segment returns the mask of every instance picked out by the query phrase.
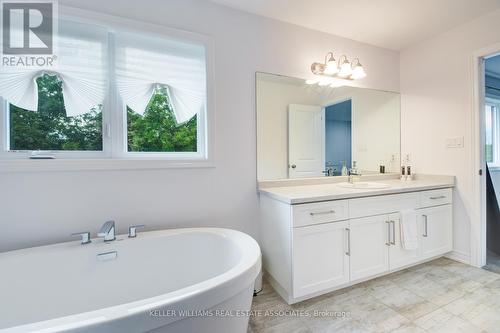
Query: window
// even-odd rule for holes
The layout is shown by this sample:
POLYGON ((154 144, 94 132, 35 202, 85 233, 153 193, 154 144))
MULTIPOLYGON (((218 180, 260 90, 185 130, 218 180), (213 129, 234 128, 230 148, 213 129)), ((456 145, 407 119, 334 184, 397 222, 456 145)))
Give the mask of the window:
POLYGON ((38 98, 38 112, 29 111, 10 104, 8 106, 8 111, 10 134, 10 151, 31 151, 40 150, 51 151, 56 150, 65 151, 102 151, 103 144, 102 139, 102 105, 97 105, 84 114, 72 116, 67 116, 62 93, 62 81, 55 75, 44 74, 36 79, 38 98))
POLYGON ((485 110, 485 122, 486 126, 485 139, 485 154, 486 162, 495 166, 500 165, 500 108, 500 101, 491 99, 487 99, 485 110))
POLYGON ((207 72, 207 43, 201 38, 182 38, 183 32, 174 37, 146 32, 122 32, 115 28, 60 19, 57 51, 58 63, 57 68, 46 68, 17 72, 13 69, 0 72, 0 107, 1 143, 0 159, 26 159, 39 151, 57 159, 93 158, 106 159, 155 159, 175 161, 208 161, 207 72))
POLYGON ((196 115, 186 122, 182 124, 177 123, 169 101, 165 88, 159 88, 153 94, 151 99, 142 115, 127 107, 127 140, 129 152, 197 152, 197 119, 196 115))

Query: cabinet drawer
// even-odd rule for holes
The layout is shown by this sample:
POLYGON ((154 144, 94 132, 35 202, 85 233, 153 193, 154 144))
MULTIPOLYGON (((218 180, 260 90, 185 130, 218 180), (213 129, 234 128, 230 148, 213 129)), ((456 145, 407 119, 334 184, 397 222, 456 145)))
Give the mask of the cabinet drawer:
POLYGON ((338 221, 348 219, 348 200, 340 200, 338 201, 333 201, 296 205, 292 206, 293 226, 298 227, 323 223, 338 221))
POLYGON ((417 193, 406 193, 404 194, 388 195, 353 199, 349 200, 349 217, 354 218, 386 214, 397 212, 407 209, 418 209, 419 197, 417 193))
POLYGON ((428 207, 452 203, 452 189, 448 188, 447 189, 443 189, 426 191, 420 192, 420 207, 428 207))

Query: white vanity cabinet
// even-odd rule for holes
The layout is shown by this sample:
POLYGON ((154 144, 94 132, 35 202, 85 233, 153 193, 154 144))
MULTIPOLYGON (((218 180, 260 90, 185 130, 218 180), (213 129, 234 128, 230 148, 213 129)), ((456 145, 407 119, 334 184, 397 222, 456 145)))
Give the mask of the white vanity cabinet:
MULTIPOLYGON (((407 250, 403 249, 402 244, 400 222, 400 214, 394 214, 390 218, 388 227, 391 238, 389 249, 390 262, 389 269, 391 271, 397 270, 397 269, 411 265, 420 261, 421 257, 420 253, 421 253, 420 246, 414 250, 407 250)), ((451 207, 449 209, 451 212, 451 207)), ((418 214, 417 217, 418 220, 418 214)))
POLYGON ((422 259, 431 258, 441 254, 452 250, 452 212, 449 204, 443 206, 431 207, 419 210, 419 226, 421 238, 421 255, 422 259))
POLYGON ((293 289, 294 297, 300 297, 348 283, 349 282, 348 231, 348 221, 340 221, 342 222, 328 223, 297 228, 293 229, 293 289))
POLYGON ((406 193, 298 204, 289 204, 265 195, 260 196, 262 230, 261 239, 264 269, 272 285, 289 304, 293 303, 341 288, 444 255, 452 250, 452 188, 441 189, 406 193), (409 209, 415 210, 417 215, 418 237, 418 248, 414 250, 404 250, 401 244, 400 212, 409 209))
POLYGON ((388 270, 389 266, 388 237, 388 217, 384 215, 368 217, 349 220, 350 238, 350 279, 354 281, 362 279, 379 274, 388 270))

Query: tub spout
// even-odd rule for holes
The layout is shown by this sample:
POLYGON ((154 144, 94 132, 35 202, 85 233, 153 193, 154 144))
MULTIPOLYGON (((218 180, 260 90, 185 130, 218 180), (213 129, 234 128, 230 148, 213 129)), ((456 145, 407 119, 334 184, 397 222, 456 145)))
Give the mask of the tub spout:
POLYGON ((103 237, 105 242, 113 241, 116 239, 115 234, 115 222, 113 221, 107 221, 101 228, 98 233, 97 236, 99 237, 103 237))

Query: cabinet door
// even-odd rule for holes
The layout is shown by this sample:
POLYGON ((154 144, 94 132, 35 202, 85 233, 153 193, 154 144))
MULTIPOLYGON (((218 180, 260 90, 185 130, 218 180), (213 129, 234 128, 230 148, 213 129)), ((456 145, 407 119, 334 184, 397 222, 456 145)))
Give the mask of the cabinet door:
POLYGON ((419 245, 417 249, 413 250, 407 250, 402 247, 402 242, 400 220, 400 214, 393 214, 389 216, 389 223, 391 239, 390 244, 389 250, 389 254, 390 270, 394 270, 404 266, 410 265, 420 260, 421 237, 418 233, 419 245))
POLYGON ((444 254, 452 250, 452 206, 449 204, 446 205, 422 209, 419 210, 419 230, 422 237, 422 259, 426 259, 432 257, 444 254))
POLYGON ((389 230, 388 215, 354 219, 350 221, 350 273, 351 281, 355 281, 361 279, 385 272, 389 270, 389 230))
POLYGON ((345 284, 349 282, 349 258, 347 254, 348 250, 348 221, 330 223, 297 228, 293 228, 293 296, 296 298, 345 284))

